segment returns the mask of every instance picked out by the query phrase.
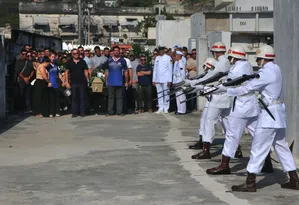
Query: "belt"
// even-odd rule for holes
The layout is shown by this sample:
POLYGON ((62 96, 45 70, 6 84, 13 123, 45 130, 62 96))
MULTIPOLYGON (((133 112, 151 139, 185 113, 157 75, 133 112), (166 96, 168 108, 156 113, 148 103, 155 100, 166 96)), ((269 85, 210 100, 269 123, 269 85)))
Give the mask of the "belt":
MULTIPOLYGON (((284 103, 279 99, 275 99, 277 100, 272 100, 270 104, 268 102, 264 103, 268 105, 266 106, 276 105, 284 103)), ((266 109, 262 106, 261 107, 262 109, 266 109)))

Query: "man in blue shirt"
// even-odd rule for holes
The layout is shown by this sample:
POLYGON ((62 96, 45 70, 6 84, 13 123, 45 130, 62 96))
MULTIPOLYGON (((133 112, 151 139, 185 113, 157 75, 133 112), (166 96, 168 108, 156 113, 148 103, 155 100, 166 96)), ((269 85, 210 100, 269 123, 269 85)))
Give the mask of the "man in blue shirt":
POLYGON ((117 46, 113 48, 113 56, 108 59, 104 66, 106 70, 105 76, 106 80, 106 84, 108 87, 108 111, 107 116, 109 115, 113 115, 114 111, 113 110, 115 97, 116 99, 116 112, 119 116, 123 116, 122 107, 122 91, 124 83, 123 80, 123 74, 125 77, 125 85, 127 88, 128 84, 128 69, 127 64, 124 58, 120 57, 120 48, 117 46))

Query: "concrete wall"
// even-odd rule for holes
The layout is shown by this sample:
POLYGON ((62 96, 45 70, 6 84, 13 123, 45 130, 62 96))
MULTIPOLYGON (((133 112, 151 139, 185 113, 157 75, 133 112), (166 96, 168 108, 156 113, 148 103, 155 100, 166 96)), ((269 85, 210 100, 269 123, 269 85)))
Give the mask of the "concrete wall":
MULTIPOLYGON (((226 8, 220 7, 217 9, 222 10, 229 10, 231 11, 233 7, 235 7, 235 11, 252 11, 252 8, 254 12, 257 6, 258 7, 264 7, 264 10, 267 10, 272 11, 273 9, 273 0, 234 0, 234 3, 232 3, 228 5, 224 3, 223 4, 224 6, 227 5, 226 8), (238 10, 236 10, 237 8, 238 6, 238 10)), ((231 0, 215 0, 215 2, 228 2, 231 0)), ((257 8, 257 9, 261 9, 259 8, 257 8)))
POLYGON ((299 130, 299 117, 298 113, 299 109, 298 93, 299 89, 298 83, 299 79, 298 73, 299 57, 298 59, 299 51, 299 1, 293 0, 274 0, 274 41, 275 49, 277 57, 275 61, 281 68, 283 73, 285 102, 286 103, 288 119, 287 138, 289 143, 294 140, 296 141, 294 149, 295 155, 299 158, 299 142, 298 144, 299 136, 298 132, 299 130))
POLYGON ((178 20, 172 20, 158 21, 156 28, 157 28, 157 32, 156 45, 165 46, 170 48, 174 46, 176 44, 183 46, 188 46, 188 40, 190 36, 190 18, 185 20, 176 21, 178 20))
POLYGON ((5 118, 6 102, 5 81, 5 53, 3 45, 4 44, 4 40, 1 35, 0 38, 0 122, 5 118))

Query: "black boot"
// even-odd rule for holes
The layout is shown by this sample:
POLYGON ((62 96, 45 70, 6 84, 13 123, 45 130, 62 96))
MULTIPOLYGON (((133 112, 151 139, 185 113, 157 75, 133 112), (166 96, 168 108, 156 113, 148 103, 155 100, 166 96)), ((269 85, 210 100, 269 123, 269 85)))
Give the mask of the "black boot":
POLYGON ((192 156, 191 158, 194 159, 211 159, 210 148, 210 143, 208 143, 204 142, 203 145, 203 151, 197 154, 192 156))
POLYGON ((299 190, 299 181, 298 176, 296 171, 290 171, 289 174, 290 179, 289 182, 286 183, 281 185, 281 189, 282 188, 288 189, 299 190))
POLYGON ((239 145, 235 154, 235 158, 240 158, 238 159, 243 158, 242 149, 241 151, 241 146, 239 145))
POLYGON ((203 146, 202 137, 201 135, 199 136, 200 138, 199 140, 196 144, 189 146, 189 149, 203 149, 203 146))
POLYGON ((222 160, 220 166, 214 168, 208 169, 206 171, 207 174, 216 175, 220 175, 231 174, 229 164, 230 158, 223 155, 222 156, 222 160))
POLYGON ((269 152, 268 156, 267 156, 263 167, 261 171, 263 173, 273 173, 274 171, 271 159, 271 152, 269 152))
POLYGON ((232 186, 232 191, 239 192, 256 192, 256 175, 251 173, 247 172, 247 178, 245 183, 244 184, 232 186))

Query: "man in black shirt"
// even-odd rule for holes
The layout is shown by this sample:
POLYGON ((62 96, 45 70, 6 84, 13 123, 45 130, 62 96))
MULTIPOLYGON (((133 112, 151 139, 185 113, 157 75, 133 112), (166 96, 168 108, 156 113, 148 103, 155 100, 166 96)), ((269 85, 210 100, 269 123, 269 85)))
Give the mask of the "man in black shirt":
POLYGON ((16 82, 17 80, 16 84, 18 87, 19 95, 17 101, 17 106, 20 112, 22 113, 25 111, 31 111, 31 80, 33 79, 34 73, 34 69, 33 64, 31 60, 27 59, 27 54, 28 52, 24 49, 22 49, 20 59, 17 60, 15 66, 16 82))
MULTIPOLYGON (((140 65, 138 65, 136 70, 137 72, 139 89, 139 109, 141 109, 142 105, 142 100, 144 103, 145 106, 147 103, 148 112, 152 113, 152 69, 150 65, 146 64, 146 58, 145 56, 141 56, 140 59, 140 65)), ((139 110, 140 113, 143 110, 139 110)))
POLYGON ((79 58, 79 51, 75 49, 75 50, 72 51, 72 57, 68 62, 67 61, 65 74, 66 78, 66 86, 68 89, 72 88, 72 118, 77 117, 79 113, 81 117, 85 116, 86 106, 86 90, 87 82, 89 82, 88 67, 85 61, 84 60, 79 58))

